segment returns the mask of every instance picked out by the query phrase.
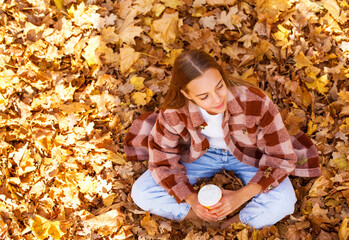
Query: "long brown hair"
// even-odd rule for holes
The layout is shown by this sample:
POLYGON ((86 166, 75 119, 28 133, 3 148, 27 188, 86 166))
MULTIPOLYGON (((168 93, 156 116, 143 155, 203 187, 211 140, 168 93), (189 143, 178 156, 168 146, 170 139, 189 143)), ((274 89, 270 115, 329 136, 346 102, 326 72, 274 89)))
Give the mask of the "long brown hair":
MULTIPOLYGON (((184 95, 179 90, 184 90, 188 83, 194 79, 200 76, 207 70, 211 68, 216 69, 219 71, 224 81, 228 88, 236 84, 229 79, 221 67, 214 58, 204 51, 200 50, 190 50, 182 53, 176 58, 172 71, 172 75, 170 85, 161 108, 169 108, 176 109, 181 107, 185 105, 186 99, 184 95)), ((241 81, 237 81, 238 85, 241 81)))

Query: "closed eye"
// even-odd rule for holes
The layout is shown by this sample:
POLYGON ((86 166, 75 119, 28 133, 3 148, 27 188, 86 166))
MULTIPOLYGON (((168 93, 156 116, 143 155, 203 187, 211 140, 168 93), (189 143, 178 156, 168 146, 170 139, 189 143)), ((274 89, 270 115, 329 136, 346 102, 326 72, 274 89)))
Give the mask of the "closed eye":
POLYGON ((205 95, 205 96, 200 98, 200 100, 205 100, 208 96, 209 95, 205 95))

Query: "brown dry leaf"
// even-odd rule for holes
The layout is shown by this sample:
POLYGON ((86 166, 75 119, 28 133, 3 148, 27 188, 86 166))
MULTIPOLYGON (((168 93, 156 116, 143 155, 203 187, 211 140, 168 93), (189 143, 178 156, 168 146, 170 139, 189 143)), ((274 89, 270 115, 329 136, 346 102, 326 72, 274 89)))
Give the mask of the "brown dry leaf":
POLYGON ((323 176, 320 176, 313 184, 310 190, 309 195, 309 196, 314 197, 322 196, 326 196, 333 185, 333 182, 327 179, 323 176))
POLYGON ((154 235, 159 234, 158 227, 158 223, 156 221, 152 220, 149 212, 146 212, 146 216, 141 220, 141 226, 146 229, 147 233, 151 236, 156 236, 154 235))

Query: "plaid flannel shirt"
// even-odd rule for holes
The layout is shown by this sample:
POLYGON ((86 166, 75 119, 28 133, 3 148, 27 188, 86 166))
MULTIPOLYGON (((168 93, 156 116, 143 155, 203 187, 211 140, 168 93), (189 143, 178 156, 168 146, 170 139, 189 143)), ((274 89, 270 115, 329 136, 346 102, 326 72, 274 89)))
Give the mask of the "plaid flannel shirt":
MULTIPOLYGON (((224 113, 222 127, 225 141, 230 152, 240 161, 248 165, 257 167, 258 171, 250 182, 262 185, 263 192, 267 192, 276 187, 290 174, 305 177, 315 177, 320 175, 319 157, 316 148, 310 139, 302 131, 294 136, 290 136, 287 131, 277 108, 262 90, 252 87, 238 86, 228 90, 228 98, 227 109, 224 113)), ((195 103, 188 101, 184 107, 177 109, 164 109, 158 113, 145 113, 133 122, 125 139, 125 153, 129 160, 149 160, 149 168, 155 181, 161 186, 180 203, 188 196, 195 191, 187 179, 185 166, 181 162, 190 163, 202 156, 209 149, 209 142, 200 131, 207 125, 202 117, 198 107, 195 103)))

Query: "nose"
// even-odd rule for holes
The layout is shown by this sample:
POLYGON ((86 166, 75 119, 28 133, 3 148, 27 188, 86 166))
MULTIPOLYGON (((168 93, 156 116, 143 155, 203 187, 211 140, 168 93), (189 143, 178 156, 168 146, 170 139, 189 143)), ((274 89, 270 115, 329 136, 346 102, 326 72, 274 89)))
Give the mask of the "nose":
POLYGON ((215 93, 214 93, 212 97, 213 99, 213 103, 218 104, 221 102, 221 98, 219 94, 215 93))

